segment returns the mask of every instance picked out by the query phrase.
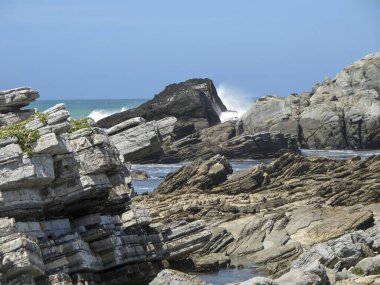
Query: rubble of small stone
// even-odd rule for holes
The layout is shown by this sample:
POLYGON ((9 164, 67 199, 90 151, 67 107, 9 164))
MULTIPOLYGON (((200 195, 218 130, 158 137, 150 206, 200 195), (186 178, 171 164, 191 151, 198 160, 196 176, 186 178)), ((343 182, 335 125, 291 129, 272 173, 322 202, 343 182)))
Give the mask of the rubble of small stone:
POLYGON ((281 131, 296 136, 303 147, 314 149, 339 149, 350 148, 354 149, 375 148, 380 148, 380 53, 370 54, 346 67, 332 79, 326 78, 322 84, 315 85, 312 91, 299 94, 293 94, 286 98, 271 96, 260 98, 243 116, 239 122, 239 131, 251 134, 264 131, 268 132, 281 131))
MULTIPOLYGON (((374 271, 378 258, 364 261, 379 255, 380 227, 380 156, 374 156, 362 161, 359 157, 349 160, 338 160, 323 158, 308 158, 289 152, 268 165, 262 165, 232 174, 231 167, 225 157, 217 155, 206 161, 197 160, 169 175, 151 194, 134 198, 131 204, 142 205, 149 209, 154 222, 168 223, 179 220, 194 221, 202 219, 210 226, 212 233, 210 241, 199 251, 190 255, 195 271, 199 263, 203 268, 228 259, 237 260, 244 265, 256 264, 268 277, 268 284, 334 284, 340 280, 355 277, 351 270, 363 260, 369 269, 362 269, 368 274, 374 271), (305 280, 304 283, 291 283, 295 280, 305 280)), ((261 284, 252 282, 243 284, 261 284)))
POLYGON ((38 138, 31 146, 31 153, 23 152, 16 137, 0 138, 0 284, 124 284, 130 282, 134 284, 148 284, 164 266, 164 262, 183 258, 206 244, 212 234, 204 222, 200 220, 191 222, 179 221, 167 224, 153 223, 148 210, 141 207, 131 206, 131 199, 134 195, 129 170, 120 159, 120 153, 105 131, 93 126, 91 122, 83 124, 74 124, 64 104, 59 104, 43 112, 41 116, 34 117, 35 110, 24 111, 20 109, 38 97, 38 93, 26 87, 0 92, 0 110, 3 127, 28 118, 28 123, 22 126, 27 130, 37 130, 38 138))

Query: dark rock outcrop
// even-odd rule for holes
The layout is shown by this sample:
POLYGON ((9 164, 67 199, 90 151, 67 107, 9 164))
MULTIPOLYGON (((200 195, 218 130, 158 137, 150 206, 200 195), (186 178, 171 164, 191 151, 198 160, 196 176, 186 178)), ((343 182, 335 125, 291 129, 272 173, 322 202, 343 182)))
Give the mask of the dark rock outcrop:
POLYGON ((243 116, 239 122, 239 130, 251 134, 264 131, 268 132, 279 131, 297 136, 300 143, 303 147, 320 149, 327 148, 337 149, 352 148, 356 149, 367 148, 380 148, 380 53, 374 53, 367 56, 347 66, 343 71, 339 72, 333 80, 325 79, 323 83, 316 85, 311 93, 293 94, 286 98, 271 96, 261 98, 243 116))
POLYGON ((108 128, 127 120, 136 117, 142 117, 147 121, 158 120, 172 116, 176 117, 180 122, 193 123, 197 130, 205 128, 220 123, 219 117, 220 113, 227 110, 218 96, 213 82, 209 79, 191 79, 184 82, 169 85, 152 99, 136 108, 117 113, 102 119, 97 122, 98 126, 104 128, 108 128))

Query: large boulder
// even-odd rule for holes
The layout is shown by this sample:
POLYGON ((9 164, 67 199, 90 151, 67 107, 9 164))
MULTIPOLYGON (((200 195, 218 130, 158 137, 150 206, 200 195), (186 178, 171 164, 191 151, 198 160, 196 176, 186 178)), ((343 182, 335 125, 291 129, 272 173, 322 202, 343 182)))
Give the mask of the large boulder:
POLYGON ((297 136, 300 143, 303 147, 320 149, 327 148, 380 148, 380 53, 374 53, 367 56, 347 66, 343 71, 339 72, 333 80, 326 78, 322 84, 316 84, 311 93, 293 94, 286 98, 267 96, 260 99, 246 112, 238 123, 240 132, 253 133, 264 131, 280 131, 297 136))
POLYGON ((216 89, 213 83, 210 79, 191 79, 184 82, 169 85, 161 92, 152 99, 136 108, 117 113, 102 119, 97 122, 98 126, 105 128, 109 128, 122 122, 135 117, 142 117, 147 121, 158 120, 172 116, 176 117, 180 122, 193 123, 196 129, 202 129, 220 123, 219 115, 227 109, 218 96, 216 89))

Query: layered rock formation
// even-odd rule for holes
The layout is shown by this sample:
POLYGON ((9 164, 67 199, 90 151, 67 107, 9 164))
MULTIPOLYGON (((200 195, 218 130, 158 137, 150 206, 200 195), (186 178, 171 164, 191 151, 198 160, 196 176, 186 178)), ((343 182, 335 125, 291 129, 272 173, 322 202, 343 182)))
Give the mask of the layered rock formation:
POLYGON ((250 110, 245 113, 239 123, 240 132, 251 134, 264 131, 270 132, 280 131, 297 136, 300 143, 303 147, 320 149, 327 148, 337 149, 348 148, 380 148, 380 53, 368 55, 346 67, 331 80, 326 78, 322 84, 317 84, 310 93, 293 94, 286 98, 271 96, 264 97, 258 100, 250 110))
POLYGON ((31 102, 35 101, 39 96, 38 92, 35 91, 30 88, 26 87, 19 88, 8 90, 0 91, 0 126, 13 124, 21 121, 26 119, 34 114, 34 110, 21 110, 21 108, 27 106, 31 102))
POLYGON ((191 79, 184 82, 167 86, 163 91, 158 94, 152 99, 136 108, 121 112, 102 119, 97 122, 98 126, 105 128, 109 128, 126 120, 136 117, 142 117, 147 121, 158 120, 172 116, 176 117, 179 121, 179 125, 184 124, 186 125, 193 124, 197 130, 205 128, 220 123, 219 117, 220 113, 227 110, 218 96, 213 82, 209 79, 191 79))
POLYGON ((110 136, 115 145, 123 156, 125 161, 139 163, 173 163, 200 158, 206 159, 216 154, 222 154, 228 158, 245 159, 251 159, 270 158, 277 157, 284 153, 289 151, 298 152, 298 147, 296 139, 294 137, 277 132, 269 133, 264 132, 251 135, 243 134, 236 137, 235 122, 226 122, 194 133, 179 139, 178 130, 176 128, 178 120, 174 117, 169 117, 156 121, 145 122, 143 118, 138 117, 128 120, 106 130, 110 136))
MULTIPOLYGON (((128 282, 135 284, 147 284, 163 267, 162 261, 182 259, 195 250, 199 249, 209 240, 211 233, 204 222, 196 221, 189 223, 180 221, 166 225, 152 223, 149 211, 141 207, 130 207, 130 200, 134 194, 130 184, 131 180, 128 169, 120 160, 120 154, 104 130, 86 125, 75 131, 69 117, 70 115, 62 103, 47 110, 24 126, 26 130, 36 130, 40 138, 32 145, 30 154, 23 152, 17 137, 5 138, 0 139, 0 234, 1 238, 0 251, 0 284, 124 284, 128 282)), ((14 103, 22 100, 13 98, 14 103)))
MULTIPOLYGON (((334 249, 338 257, 330 256, 335 261, 330 264, 322 262, 323 270, 334 269, 332 279, 365 257, 379 254, 376 245, 379 241, 378 228, 371 228, 379 217, 379 201, 380 181, 377 173, 380 169, 380 157, 372 157, 366 160, 354 159, 347 161, 318 158, 307 158, 294 154, 286 154, 268 165, 262 165, 246 170, 231 174, 230 166, 223 156, 216 156, 202 163, 197 161, 167 176, 164 182, 150 195, 135 198, 132 203, 146 207, 151 211, 153 222, 172 222, 178 220, 192 221, 202 219, 212 227, 213 234, 207 245, 199 252, 192 256, 195 265, 200 258, 221 252, 233 260, 239 260, 239 264, 255 264, 266 270, 266 274, 279 278, 294 267, 293 273, 301 278, 306 271, 295 267, 297 260, 301 260, 310 248, 319 248, 321 243, 332 247, 332 240, 337 239, 334 249), (351 263, 342 262, 345 257, 338 251, 348 234, 358 230, 362 230, 373 239, 367 239, 366 245, 351 263)), ((295 275, 287 275, 282 279, 288 282, 290 277, 295 275)), ((322 280, 312 284, 329 284, 322 280)), ((358 239, 352 237, 353 243, 358 239)), ((216 258, 210 258, 213 263, 216 258)))

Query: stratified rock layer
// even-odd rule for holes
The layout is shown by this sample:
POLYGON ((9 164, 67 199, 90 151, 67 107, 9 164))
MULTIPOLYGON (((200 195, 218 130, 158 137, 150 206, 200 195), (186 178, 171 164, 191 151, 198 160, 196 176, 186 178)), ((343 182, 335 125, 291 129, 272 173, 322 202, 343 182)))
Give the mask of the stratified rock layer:
POLYGON ((327 79, 321 84, 316 85, 311 93, 293 94, 286 98, 269 96, 259 99, 250 110, 245 113, 239 123, 241 131, 250 134, 265 131, 269 132, 280 131, 297 136, 300 143, 303 147, 320 149, 327 148, 339 149, 346 148, 380 148, 380 53, 374 53, 367 56, 347 66, 343 71, 339 72, 333 80, 327 79))
POLYGON ((242 135, 236 136, 235 126, 235 122, 226 122, 191 134, 179 139, 177 138, 178 131, 176 128, 178 121, 175 117, 168 117, 157 121, 151 121, 146 123, 140 118, 133 118, 106 130, 117 148, 123 156, 125 161, 139 163, 173 163, 200 158, 207 159, 216 154, 222 154, 228 158, 245 159, 250 159, 271 158, 278 157, 282 154, 289 151, 298 152, 298 147, 296 139, 289 135, 285 135, 279 132, 267 133, 259 133, 252 135, 242 135))
MULTIPOLYGON (((2 138, 0 147, 0 284, 11 284, 146 284, 163 268, 162 260, 171 261, 184 258, 192 252, 201 248, 208 242, 211 232, 203 221, 184 222, 180 221, 169 224, 153 224, 148 210, 141 207, 130 207, 130 199, 134 194, 130 184, 131 180, 128 169, 121 161, 119 152, 105 131, 98 128, 86 127, 71 133, 66 132, 70 129, 69 114, 62 103, 44 111, 44 120, 36 119, 25 125, 26 129, 36 129, 40 135, 38 140, 34 144, 30 155, 23 153, 16 138, 2 138)), ((113 134, 118 134, 126 125, 113 128, 113 134)), ((165 133, 166 125, 158 122, 161 132, 165 133)), ((130 126, 141 122, 136 120, 127 125, 130 126)))
POLYGON ((21 108, 26 106, 30 103, 36 100, 39 96, 38 92, 26 87, 17 88, 8 90, 0 91, 0 127, 5 125, 9 125, 17 123, 28 118, 36 112, 33 110, 21 110, 21 108))
MULTIPOLYGON (((270 276, 279 277, 291 268, 293 260, 308 249, 321 243, 325 243, 357 230, 364 230, 373 226, 378 217, 374 217, 374 211, 379 205, 380 180, 378 174, 380 170, 380 156, 375 156, 362 161, 358 158, 346 161, 323 158, 308 158, 295 154, 285 154, 268 165, 259 165, 253 168, 230 174, 230 166, 224 158, 218 155, 205 162, 196 161, 167 176, 164 182, 150 195, 134 198, 133 204, 143 206, 150 210, 154 222, 172 222, 178 220, 192 221, 202 219, 212 228, 213 235, 205 247, 194 258, 196 264, 200 257, 216 253, 224 253, 232 259, 238 258, 240 263, 256 264, 265 269, 270 276)), ((377 251, 377 246, 369 242, 373 252, 377 251)), ((339 270, 353 264, 342 264, 339 270)), ((292 273, 302 276, 301 271, 292 273)), ((368 256, 366 252, 361 258, 368 256)))

